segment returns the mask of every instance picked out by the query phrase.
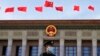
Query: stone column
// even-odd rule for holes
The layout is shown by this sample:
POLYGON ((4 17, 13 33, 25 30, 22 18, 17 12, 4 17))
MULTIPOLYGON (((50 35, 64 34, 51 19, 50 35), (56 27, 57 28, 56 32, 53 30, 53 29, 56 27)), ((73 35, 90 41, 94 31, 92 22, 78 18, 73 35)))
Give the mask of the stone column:
POLYGON ((41 29, 39 32, 39 39, 38 50, 38 56, 40 56, 40 55, 43 51, 43 31, 41 29))
POLYGON ((41 38, 40 37, 39 42, 38 52, 38 56, 40 56, 40 55, 43 51, 43 39, 41 38))
POLYGON ((22 38, 22 56, 25 56, 26 54, 26 49, 27 43, 26 32, 24 30, 22 38))
POLYGON ((81 51, 82 47, 81 49, 82 46, 82 42, 81 37, 82 37, 81 33, 82 35, 81 30, 78 30, 77 33, 77 37, 78 35, 77 40, 77 56, 83 56, 81 55, 82 53, 82 49, 81 51))
POLYGON ((64 56, 64 39, 62 39, 64 38, 60 39, 60 56, 64 56))
POLYGON ((62 29, 60 32, 60 56, 64 56, 64 47, 65 49, 64 44, 64 35, 65 37, 64 32, 62 29))
POLYGON ((12 31, 9 31, 8 42, 7 51, 6 52, 6 56, 11 56, 12 44, 13 40, 12 39, 12 33, 13 35, 12 31))
POLYGON ((92 32, 92 56, 97 56, 97 40, 96 31, 94 29, 92 32))
POLYGON ((93 54, 91 55, 96 56, 97 56, 97 39, 92 39, 92 49, 93 47, 92 52, 93 54))
POLYGON ((81 51, 81 47, 82 43, 81 39, 77 39, 77 56, 82 56, 81 53, 82 55, 81 51))
POLYGON ((7 49, 6 56, 11 56, 12 44, 13 41, 12 38, 9 38, 8 40, 8 44, 7 49))

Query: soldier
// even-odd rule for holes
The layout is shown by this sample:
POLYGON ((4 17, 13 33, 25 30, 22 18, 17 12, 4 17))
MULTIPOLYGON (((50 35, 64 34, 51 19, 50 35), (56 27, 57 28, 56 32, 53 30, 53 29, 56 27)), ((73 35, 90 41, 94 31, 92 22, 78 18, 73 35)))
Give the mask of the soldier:
POLYGON ((46 48, 45 52, 40 55, 41 56, 55 56, 54 52, 53 41, 49 41, 45 43, 44 46, 46 48))

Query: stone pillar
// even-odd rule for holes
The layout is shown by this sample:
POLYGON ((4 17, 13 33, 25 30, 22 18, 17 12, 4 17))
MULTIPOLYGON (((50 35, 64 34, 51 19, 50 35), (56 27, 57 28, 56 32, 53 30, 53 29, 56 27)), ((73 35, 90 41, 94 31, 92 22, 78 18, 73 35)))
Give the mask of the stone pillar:
POLYGON ((60 39, 60 56, 64 56, 64 39, 62 39, 64 38, 60 39))
POLYGON ((93 47, 92 52, 93 54, 91 55, 96 56, 97 56, 97 39, 92 39, 92 49, 93 47))
POLYGON ((82 56, 81 53, 82 55, 81 51, 81 47, 82 43, 81 39, 77 39, 77 56, 82 56))
POLYGON ((92 56, 97 56, 97 36, 95 35, 97 35, 95 30, 93 30, 92 33, 92 56))
POLYGON ((63 30, 61 30, 60 33, 60 56, 64 56, 64 47, 65 49, 64 44, 64 35, 65 37, 64 33, 65 34, 63 30))
POLYGON ((11 56, 12 45, 13 39, 12 40, 13 32, 11 31, 9 31, 8 36, 8 44, 6 54, 6 56, 11 56))
POLYGON ((41 29, 39 32, 39 39, 38 50, 38 56, 40 56, 41 53, 43 53, 43 31, 41 29))
POLYGON ((13 42, 12 38, 9 38, 8 40, 8 44, 7 49, 6 56, 11 56, 11 55, 12 43, 13 42))
POLYGON ((25 56, 26 54, 26 49, 27 43, 26 32, 24 30, 22 40, 22 56, 25 56))
POLYGON ((78 35, 77 40, 77 56, 83 56, 81 55, 82 53, 82 49, 81 51, 82 47, 81 49, 82 45, 82 41, 81 36, 82 38, 82 34, 81 30, 78 30, 77 33, 77 37, 78 35))
POLYGON ((41 38, 40 37, 39 42, 38 52, 38 56, 40 56, 40 55, 43 51, 43 39, 41 38))

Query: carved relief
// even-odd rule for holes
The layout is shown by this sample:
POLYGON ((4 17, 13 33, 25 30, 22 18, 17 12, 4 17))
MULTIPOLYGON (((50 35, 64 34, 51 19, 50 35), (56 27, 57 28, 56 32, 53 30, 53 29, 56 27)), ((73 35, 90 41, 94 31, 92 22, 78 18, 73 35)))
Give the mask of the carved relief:
POLYGON ((8 32, 5 31, 1 31, 0 34, 0 36, 8 36, 8 32))
POLYGON ((77 31, 66 31, 65 34, 65 36, 77 36, 77 31))
POLYGON ((27 31, 27 36, 38 36, 39 34, 39 32, 37 31, 27 31))
POLYGON ((22 36, 22 32, 20 31, 14 31, 13 34, 15 36, 22 36))
POLYGON ((82 36, 84 37, 88 37, 92 36, 92 32, 90 31, 82 31, 82 36))

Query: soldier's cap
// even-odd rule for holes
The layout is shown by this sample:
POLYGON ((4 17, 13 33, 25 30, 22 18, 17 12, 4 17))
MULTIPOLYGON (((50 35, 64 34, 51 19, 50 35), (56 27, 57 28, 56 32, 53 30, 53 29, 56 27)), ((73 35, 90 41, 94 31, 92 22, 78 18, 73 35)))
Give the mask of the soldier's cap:
POLYGON ((46 41, 44 44, 44 46, 50 45, 48 46, 53 46, 54 42, 55 41, 46 41))

